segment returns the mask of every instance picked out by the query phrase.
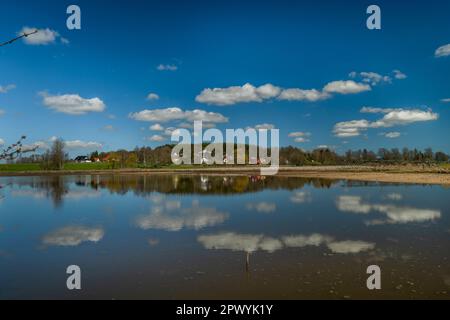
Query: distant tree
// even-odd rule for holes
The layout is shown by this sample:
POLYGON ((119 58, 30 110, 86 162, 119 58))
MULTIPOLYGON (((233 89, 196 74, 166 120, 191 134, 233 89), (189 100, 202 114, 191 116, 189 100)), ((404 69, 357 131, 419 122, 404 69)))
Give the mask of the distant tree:
POLYGON ((438 162, 447 162, 449 161, 449 157, 448 155, 440 151, 435 153, 435 161, 438 162))
POLYGON ((52 148, 48 151, 47 151, 43 158, 43 164, 44 168, 48 169, 59 170, 63 169, 64 164, 68 157, 68 156, 65 152, 65 144, 63 140, 61 139, 57 139, 53 141, 52 148))

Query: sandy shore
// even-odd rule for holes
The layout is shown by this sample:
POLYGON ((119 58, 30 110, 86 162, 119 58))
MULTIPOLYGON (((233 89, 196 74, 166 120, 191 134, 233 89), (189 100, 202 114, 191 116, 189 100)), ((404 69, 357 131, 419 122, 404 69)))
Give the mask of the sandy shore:
MULTIPOLYGON (((435 184, 439 185, 450 186, 450 171, 437 167, 415 166, 308 166, 303 167, 281 167, 277 176, 290 177, 299 177, 349 180, 417 184, 435 184)), ((110 170, 70 171, 39 171, 17 172, 0 172, 0 176, 22 176, 77 175, 99 175, 122 174, 153 175, 158 174, 215 175, 256 175, 260 174, 260 167, 214 167, 186 168, 176 169, 172 168, 164 169, 132 169, 110 170)))

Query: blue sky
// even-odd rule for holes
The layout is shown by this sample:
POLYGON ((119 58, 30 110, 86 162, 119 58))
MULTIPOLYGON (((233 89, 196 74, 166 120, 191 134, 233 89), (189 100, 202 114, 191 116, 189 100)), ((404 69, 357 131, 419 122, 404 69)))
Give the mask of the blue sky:
POLYGON ((280 129, 280 144, 310 149, 327 144, 342 153, 345 149, 390 147, 433 148, 449 152, 450 94, 450 1, 377 1, 382 13, 382 30, 367 30, 366 25, 368 1, 126 1, 77 1, 82 13, 82 30, 68 30, 66 26, 66 8, 72 1, 11 1, 0 4, 0 42, 8 40, 27 27, 40 29, 39 35, 0 48, 0 143, 9 144, 25 133, 29 144, 39 143, 44 149, 54 136, 67 140, 71 154, 148 145, 153 147, 169 141, 167 128, 187 126, 195 119, 203 119, 220 129, 253 127, 270 125, 280 129))

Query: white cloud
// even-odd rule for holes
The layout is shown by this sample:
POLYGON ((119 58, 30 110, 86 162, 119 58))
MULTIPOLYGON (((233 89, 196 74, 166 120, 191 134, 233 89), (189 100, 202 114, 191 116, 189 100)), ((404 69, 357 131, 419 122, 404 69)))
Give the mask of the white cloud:
POLYGON ((154 101, 159 99, 159 95, 158 95, 155 93, 149 93, 147 96, 147 100, 154 101))
POLYGON ((160 142, 165 140, 165 138, 163 136, 159 135, 154 135, 150 137, 149 136, 148 140, 154 142, 160 142))
POLYGON ((447 103, 450 102, 450 98, 444 98, 446 99, 441 99, 441 102, 447 103))
POLYGON ((246 130, 250 129, 261 130, 270 130, 275 128, 275 125, 266 123, 262 123, 264 124, 258 124, 253 127, 246 127, 246 130))
POLYGON ((394 76, 396 79, 401 80, 408 78, 406 77, 408 76, 399 70, 393 70, 394 76))
MULTIPOLYGON (((367 83, 373 86, 375 86, 382 83, 388 83, 388 84, 392 83, 392 77, 388 75, 382 75, 378 73, 374 72, 359 72, 361 73, 354 72, 349 73, 349 77, 354 79, 358 78, 362 80, 362 82, 367 83)), ((395 79, 400 80, 406 79, 407 77, 404 73, 397 69, 392 71, 392 75, 395 79)))
POLYGON ((391 83, 392 79, 388 76, 384 76, 374 72, 360 72, 359 74, 356 72, 352 72, 348 75, 352 78, 357 78, 357 77, 361 78, 364 83, 368 83, 373 86, 375 86, 380 83, 391 83))
POLYGON ((392 127, 398 125, 405 125, 417 122, 420 122, 437 120, 439 116, 437 113, 433 113, 431 109, 426 111, 415 109, 399 109, 388 112, 382 119, 372 123, 371 127, 375 128, 380 127, 392 127))
POLYGON ((164 129, 164 127, 158 123, 155 124, 150 126, 149 129, 153 131, 163 131, 164 129))
POLYGON ((353 94, 371 90, 371 89, 370 85, 366 84, 358 83, 352 80, 349 80, 345 81, 334 81, 329 83, 324 87, 323 91, 329 93, 349 94, 353 94))
POLYGON ((311 135, 311 133, 307 132, 290 132, 288 136, 295 139, 294 140, 295 142, 300 143, 308 142, 310 141, 309 138, 311 135))
POLYGON ((399 138, 401 135, 401 133, 399 132, 386 132, 388 133, 384 133, 384 136, 387 138, 393 139, 395 138, 399 138))
POLYGON ((298 101, 308 101, 313 102, 326 99, 330 97, 330 96, 327 92, 319 91, 315 89, 309 89, 307 90, 295 88, 290 88, 292 89, 286 89, 282 91, 278 98, 279 100, 298 101))
POLYGON ((196 102, 204 103, 212 105, 225 106, 233 105, 238 103, 261 102, 275 98, 279 100, 296 101, 308 101, 313 102, 330 98, 332 93, 347 94, 352 94, 371 90, 370 84, 358 83, 352 80, 346 81, 334 81, 327 84, 322 90, 293 88, 283 89, 270 83, 257 87, 249 83, 247 83, 242 86, 232 86, 224 88, 205 88, 196 98, 196 102))
POLYGON ((257 203, 248 203, 246 206, 247 210, 254 210, 261 213, 270 213, 276 211, 276 205, 275 203, 263 202, 259 202, 257 203))
POLYGON ((63 246, 77 246, 83 242, 99 242, 104 236, 104 230, 101 228, 90 228, 82 226, 70 226, 58 229, 44 236, 42 241, 44 245, 63 246))
POLYGON ((89 141, 89 142, 84 141, 80 140, 73 140, 71 141, 66 141, 64 142, 66 147, 69 149, 100 149, 102 148, 102 144, 101 143, 89 141))
POLYGON ((287 136, 295 138, 298 137, 307 137, 311 136, 311 133, 307 132, 292 132, 287 136))
POLYGON ((402 110, 398 108, 384 108, 372 107, 364 106, 366 107, 361 107, 363 108, 359 111, 362 113, 375 113, 373 114, 380 113, 387 113, 398 110, 402 110))
MULTIPOLYGON (((233 86, 226 88, 209 88, 205 89, 196 97, 196 101, 200 103, 204 103, 212 105, 226 106, 235 104, 240 103, 257 102, 261 102, 264 100, 263 95, 260 95, 257 88, 249 83, 247 83, 242 86, 233 86)), ((263 89, 262 91, 269 91, 263 89)))
POLYGON ((38 30, 38 32, 36 33, 23 38, 24 43, 28 44, 29 45, 47 45, 51 43, 54 43, 55 41, 59 36, 58 32, 55 31, 48 28, 42 29, 33 28, 27 27, 23 27, 21 31, 16 34, 19 36, 25 33, 29 34, 30 33, 35 32, 33 31, 38 30))
POLYGON ((271 84, 266 84, 256 88, 256 90, 257 94, 263 99, 269 99, 277 97, 280 94, 281 90, 280 88, 271 84))
POLYGON ((366 120, 354 120, 350 121, 340 122, 335 125, 333 131, 336 137, 344 138, 349 137, 353 137, 358 136, 362 133, 360 132, 365 130, 370 127, 370 122, 366 120))
POLYGON ((32 151, 38 149, 43 149, 45 150, 50 148, 50 147, 47 142, 43 141, 37 141, 33 143, 25 145, 22 146, 22 151, 25 152, 32 151))
POLYGON ((161 64, 156 67, 156 69, 159 71, 174 71, 178 70, 178 66, 173 64, 161 64))
POLYGON ((0 93, 4 94, 7 93, 12 90, 16 88, 16 85, 14 84, 8 84, 10 85, 2 86, 0 84, 0 93))
POLYGON ((0 146, 2 146, 6 143, 5 142, 4 140, 0 138, 0 146))
POLYGON ((203 110, 197 109, 191 111, 187 110, 185 111, 177 107, 173 107, 173 108, 145 110, 138 112, 129 114, 130 118, 138 121, 159 122, 165 122, 177 120, 183 120, 192 122, 196 120, 200 120, 205 122, 216 123, 223 123, 228 122, 228 118, 219 113, 209 112, 203 110))
POLYGON ((96 97, 89 99, 83 98, 77 94, 51 95, 45 92, 41 92, 40 94, 43 98, 43 104, 49 108, 58 112, 67 114, 72 115, 83 115, 89 112, 100 112, 104 111, 106 107, 104 103, 101 99, 96 97))
POLYGON ((435 57, 441 57, 450 56, 450 44, 447 44, 442 46, 437 49, 436 49, 435 53, 435 57))
POLYGON ((437 113, 433 113, 431 109, 426 110, 412 109, 404 109, 400 108, 396 109, 390 108, 385 109, 381 108, 363 107, 360 112, 369 113, 380 113, 384 114, 383 118, 373 122, 364 119, 340 122, 335 125, 333 131, 335 136, 343 138, 346 137, 352 137, 359 136, 364 131, 370 128, 388 128, 392 127, 412 124, 418 122, 432 121, 436 120, 440 117, 437 113))

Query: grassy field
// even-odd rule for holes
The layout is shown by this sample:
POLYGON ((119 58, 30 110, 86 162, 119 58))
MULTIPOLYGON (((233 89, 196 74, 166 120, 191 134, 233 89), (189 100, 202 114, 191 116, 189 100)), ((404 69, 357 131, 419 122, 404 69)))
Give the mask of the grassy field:
MULTIPOLYGON (((68 163, 64 165, 64 170, 102 170, 111 169, 111 165, 107 163, 68 163)), ((30 171, 34 171, 43 170, 39 164, 0 164, 0 172, 11 172, 30 171)))

